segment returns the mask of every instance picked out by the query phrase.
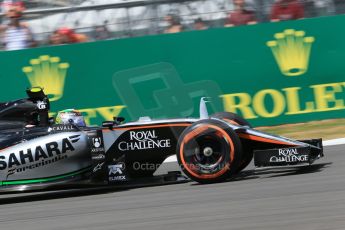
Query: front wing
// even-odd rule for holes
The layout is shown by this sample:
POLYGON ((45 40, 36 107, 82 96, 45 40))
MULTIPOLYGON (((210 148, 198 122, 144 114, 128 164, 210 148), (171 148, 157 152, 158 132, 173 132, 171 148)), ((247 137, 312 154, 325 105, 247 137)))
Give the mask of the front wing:
POLYGON ((312 164, 316 160, 323 156, 322 139, 312 139, 314 140, 309 140, 301 141, 308 144, 308 146, 302 146, 279 148, 260 150, 254 150, 254 163, 256 167, 282 166, 294 165, 303 164, 312 164))

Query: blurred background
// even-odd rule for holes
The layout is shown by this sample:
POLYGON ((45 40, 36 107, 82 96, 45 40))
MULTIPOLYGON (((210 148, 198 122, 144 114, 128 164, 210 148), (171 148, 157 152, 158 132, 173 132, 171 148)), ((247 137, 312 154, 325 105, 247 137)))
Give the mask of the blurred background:
MULTIPOLYGON (((1 20, 4 28, 11 23, 11 18, 17 17, 29 30, 27 36, 32 36, 32 42, 21 46, 41 46, 109 39, 115 39, 165 33, 174 33, 183 31, 200 30, 224 27, 237 26, 283 20, 292 20, 304 18, 319 17, 345 13, 345 1, 341 0, 213 0, 91 0, 30 0, 19 1, 3 0, 1 4, 1 20)), ((2 49, 17 49, 13 47, 7 47, 8 40, 19 40, 12 38, 9 34, 3 33, 2 49)))
POLYGON ((345 111, 344 57, 345 49, 344 40, 345 0, 119 0, 35 0, 27 1, 3 0, 1 4, 0 24, 0 57, 2 70, 0 76, 4 85, 0 100, 5 101, 21 96, 27 86, 42 86, 50 97, 52 102, 52 113, 68 108, 80 108, 90 124, 98 124, 118 115, 134 120, 142 116, 150 116, 154 118, 181 117, 197 117, 199 99, 203 96, 211 97, 210 110, 214 112, 225 111, 238 113, 256 126, 266 126, 312 122, 307 130, 305 124, 271 130, 275 133, 301 138, 305 137, 320 137, 320 129, 325 138, 344 137, 345 111))

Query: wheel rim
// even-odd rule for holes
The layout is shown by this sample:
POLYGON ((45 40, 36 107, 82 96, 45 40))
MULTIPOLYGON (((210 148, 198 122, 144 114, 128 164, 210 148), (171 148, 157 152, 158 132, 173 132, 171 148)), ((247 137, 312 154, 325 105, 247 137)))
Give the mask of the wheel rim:
POLYGON ((224 174, 229 166, 229 161, 232 156, 227 153, 233 153, 233 145, 231 140, 229 136, 223 130, 218 127, 213 128, 209 127, 206 128, 201 126, 192 131, 193 135, 194 134, 192 138, 186 138, 182 146, 183 156, 182 155, 186 167, 187 165, 187 171, 192 172, 192 174, 196 175, 200 177, 208 177, 206 176, 215 177, 224 174))

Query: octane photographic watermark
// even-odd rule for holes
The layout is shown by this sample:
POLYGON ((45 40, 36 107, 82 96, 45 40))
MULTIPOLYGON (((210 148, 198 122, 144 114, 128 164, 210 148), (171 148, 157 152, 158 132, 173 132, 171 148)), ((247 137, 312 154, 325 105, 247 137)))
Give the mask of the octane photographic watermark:
MULTIPOLYGON (((223 163, 218 164, 212 167, 207 166, 207 165, 198 164, 194 163, 196 164, 188 163, 190 164, 182 165, 178 165, 180 169, 186 168, 186 167, 194 171, 203 171, 207 170, 211 172, 216 172, 221 170, 225 168, 229 169, 229 164, 223 163)), ((134 162, 132 165, 132 169, 136 171, 155 171, 163 164, 159 164, 144 162, 146 163, 140 162, 134 162)))
POLYGON ((198 104, 201 97, 209 97, 213 99, 209 106, 210 111, 218 111, 222 110, 222 102, 219 97, 222 93, 220 88, 216 82, 209 80, 201 80, 189 83, 183 82, 175 67, 169 63, 155 63, 150 65, 142 66, 121 71, 114 73, 112 82, 114 87, 123 104, 126 105, 126 109, 131 119, 136 119, 139 114, 156 118, 177 117, 191 117, 197 113, 193 108, 198 108, 198 104))
POLYGON ((156 170, 162 165, 160 164, 148 163, 134 162, 132 166, 135 171, 151 171, 156 170))

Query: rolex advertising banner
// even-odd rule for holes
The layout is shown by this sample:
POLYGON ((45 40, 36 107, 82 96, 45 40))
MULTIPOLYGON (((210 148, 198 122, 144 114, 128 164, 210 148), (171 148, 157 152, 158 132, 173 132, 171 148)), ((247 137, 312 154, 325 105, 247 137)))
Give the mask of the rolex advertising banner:
POLYGON ((254 125, 269 125, 345 117, 345 32, 344 28, 345 16, 336 16, 277 23, 268 23, 249 26, 216 29, 97 42, 30 49, 0 53, 1 67, 0 75, 2 85, 1 102, 25 96, 25 88, 32 86, 41 86, 50 97, 52 114, 60 110, 70 108, 80 109, 90 124, 98 124, 115 116, 123 116, 130 120, 137 119, 142 116, 149 116, 153 118, 198 117, 198 102, 202 96, 210 97, 209 109, 211 113, 219 111, 228 111, 241 114, 254 125))

